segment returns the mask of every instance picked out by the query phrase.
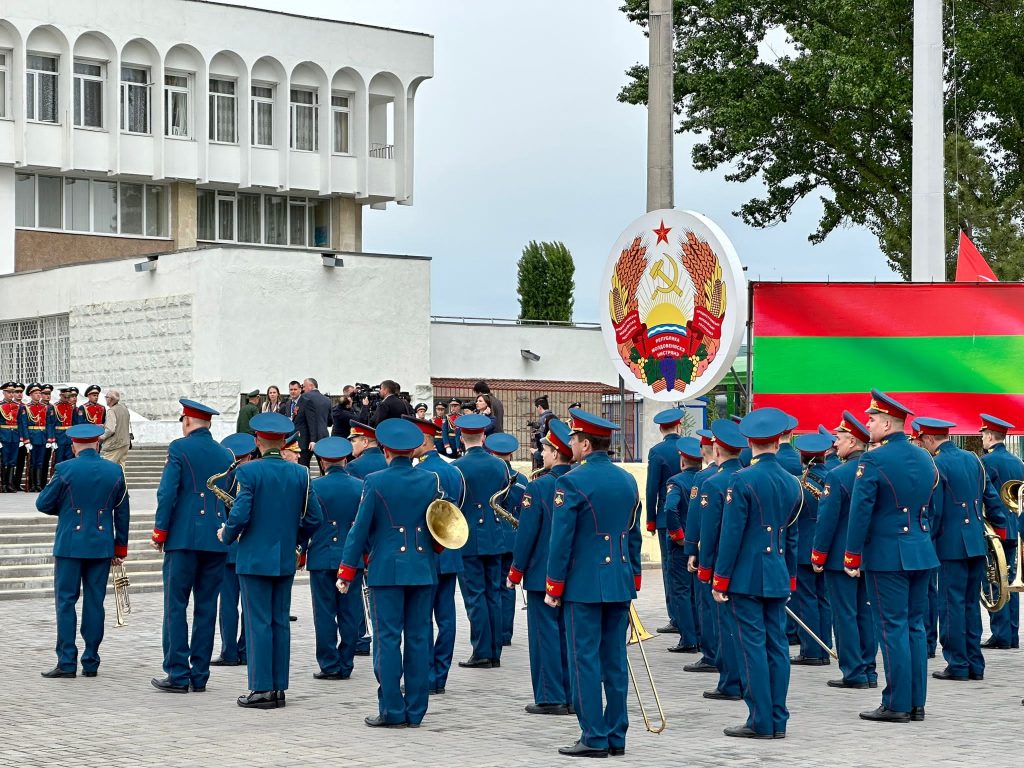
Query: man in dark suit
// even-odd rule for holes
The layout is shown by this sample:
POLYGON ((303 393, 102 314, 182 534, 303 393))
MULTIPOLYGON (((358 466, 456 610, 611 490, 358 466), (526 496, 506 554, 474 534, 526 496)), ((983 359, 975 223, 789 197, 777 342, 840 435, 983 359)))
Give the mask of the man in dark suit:
POLYGON ((392 380, 383 380, 380 385, 382 399, 371 419, 370 426, 376 427, 388 419, 400 417, 404 415, 414 415, 408 404, 398 395, 401 390, 400 385, 392 380))
POLYGON ((310 464, 316 442, 329 435, 328 428, 330 423, 331 401, 319 391, 317 381, 309 377, 303 381, 303 394, 299 397, 293 420, 300 437, 300 463, 308 468, 310 464))

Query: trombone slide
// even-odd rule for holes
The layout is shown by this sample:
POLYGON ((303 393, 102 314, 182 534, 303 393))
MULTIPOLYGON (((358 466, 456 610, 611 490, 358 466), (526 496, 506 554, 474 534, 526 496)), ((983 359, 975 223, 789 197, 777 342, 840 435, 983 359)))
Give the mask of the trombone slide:
POLYGON ((644 627, 632 602, 629 611, 629 633, 626 642, 626 646, 635 644, 639 647, 642 661, 649 680, 659 721, 658 725, 653 724, 641 696, 634 671, 627 654, 627 667, 646 730, 652 733, 660 733, 666 729, 667 722, 662 704, 654 682, 653 674, 642 642, 652 636, 644 627))

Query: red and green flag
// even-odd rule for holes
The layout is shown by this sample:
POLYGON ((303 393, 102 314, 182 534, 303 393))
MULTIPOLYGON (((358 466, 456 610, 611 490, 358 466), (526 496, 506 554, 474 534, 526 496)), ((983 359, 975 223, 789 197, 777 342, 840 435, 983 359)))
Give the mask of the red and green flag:
POLYGON ((753 406, 775 406, 800 419, 799 431, 814 431, 820 423, 831 429, 839 422, 843 409, 862 415, 872 387, 886 392, 918 414, 957 422, 957 433, 972 433, 980 429, 979 413, 986 412, 1017 425, 1016 433, 1024 432, 1024 283, 865 284, 761 283, 753 284, 753 406))

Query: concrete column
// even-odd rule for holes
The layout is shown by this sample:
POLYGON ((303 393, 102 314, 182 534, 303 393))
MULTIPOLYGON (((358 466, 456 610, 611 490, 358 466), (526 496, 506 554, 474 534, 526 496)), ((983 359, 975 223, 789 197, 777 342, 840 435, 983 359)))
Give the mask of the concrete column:
POLYGON ((15 171, 13 167, 5 166, 0 166, 0 274, 9 274, 15 272, 15 171))
POLYGON ((673 47, 672 0, 650 0, 649 30, 648 142, 647 167, 647 210, 672 209, 674 205, 673 189, 673 47))
POLYGON ((357 253, 362 251, 362 213, 363 207, 352 198, 336 197, 331 199, 331 250, 357 253))
POLYGON ((188 181, 180 181, 172 184, 169 189, 171 204, 170 235, 173 240, 175 249, 195 248, 197 244, 197 211, 196 184, 188 181))
POLYGON ((945 281, 944 199, 943 72, 943 51, 942 0, 914 0, 913 81, 912 217, 912 281, 945 281))

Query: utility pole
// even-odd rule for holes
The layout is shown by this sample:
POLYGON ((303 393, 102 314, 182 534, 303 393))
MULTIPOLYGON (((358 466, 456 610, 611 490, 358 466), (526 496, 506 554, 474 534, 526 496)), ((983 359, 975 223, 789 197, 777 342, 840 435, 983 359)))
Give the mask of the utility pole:
POLYGON ((647 211, 674 208, 673 191, 673 31, 672 0, 651 0, 649 12, 648 152, 647 157, 647 211))
POLYGON ((912 248, 911 277, 914 282, 945 282, 944 163, 943 0, 914 0, 913 32, 912 177, 912 248))

